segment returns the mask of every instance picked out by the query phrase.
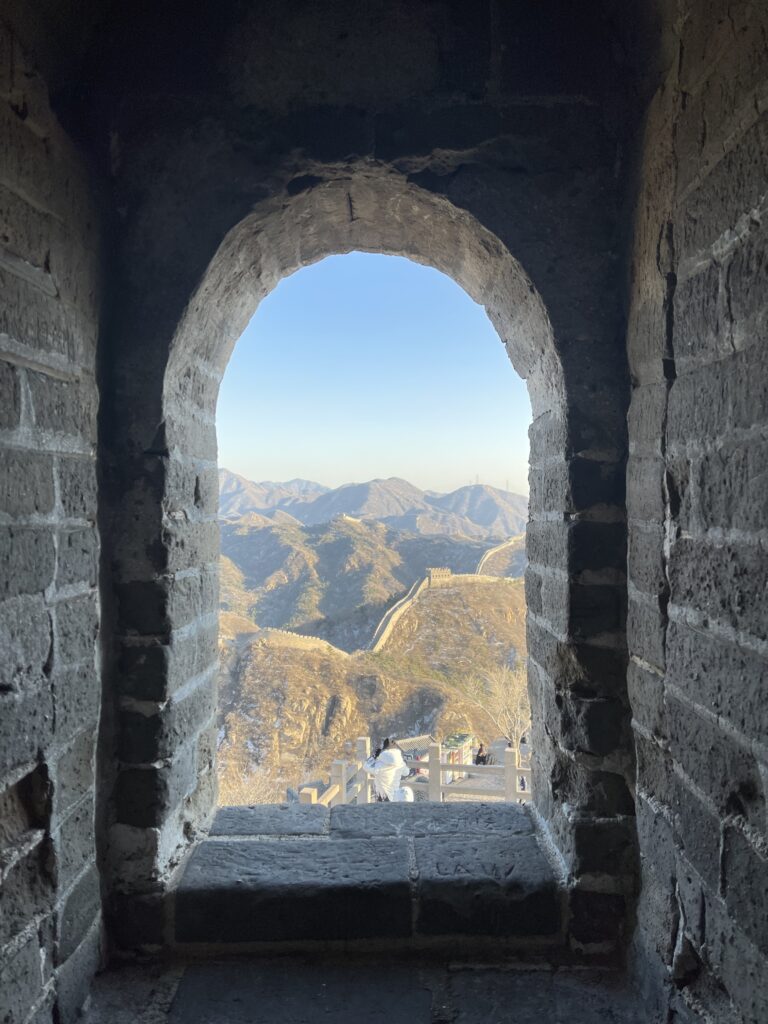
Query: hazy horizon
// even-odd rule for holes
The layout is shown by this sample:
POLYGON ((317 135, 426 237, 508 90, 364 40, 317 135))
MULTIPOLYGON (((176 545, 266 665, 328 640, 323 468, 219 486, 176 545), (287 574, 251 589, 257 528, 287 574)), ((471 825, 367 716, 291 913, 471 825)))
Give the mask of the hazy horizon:
POLYGON ((237 344, 222 382, 217 412, 220 465, 252 481, 310 480, 331 488, 378 479, 401 478, 426 491, 446 493, 477 482, 527 496, 529 402, 525 383, 517 376, 487 315, 454 281, 439 272, 399 257, 353 253, 327 258, 286 278, 264 299, 237 344))

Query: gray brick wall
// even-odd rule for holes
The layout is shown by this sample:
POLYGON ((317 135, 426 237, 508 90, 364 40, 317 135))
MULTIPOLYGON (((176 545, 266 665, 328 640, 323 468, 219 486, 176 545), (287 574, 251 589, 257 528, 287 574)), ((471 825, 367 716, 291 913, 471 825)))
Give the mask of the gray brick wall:
POLYGON ((683 1018, 749 1023, 768 1018, 768 947, 765 934, 768 836, 765 791, 768 768, 765 704, 767 603, 765 438, 768 421, 768 371, 766 343, 768 239, 763 226, 768 195, 768 56, 764 44, 768 15, 763 4, 732 5, 712 0, 702 4, 682 4, 674 59, 664 85, 651 102, 645 131, 641 188, 637 206, 629 340, 633 387, 629 421, 630 460, 628 470, 630 695, 638 763, 637 792, 642 881, 635 951, 639 973, 662 1007, 671 1006, 683 1018))
POLYGON ((98 551, 95 455, 98 396, 95 377, 98 289, 96 220, 85 166, 50 110, 46 88, 8 29, 0 25, 0 386, 0 864, 0 1019, 15 1022, 50 1020, 55 1006, 61 1022, 73 1019, 100 956, 101 912, 95 836, 95 754, 101 695, 97 644, 99 613, 97 589, 98 551))

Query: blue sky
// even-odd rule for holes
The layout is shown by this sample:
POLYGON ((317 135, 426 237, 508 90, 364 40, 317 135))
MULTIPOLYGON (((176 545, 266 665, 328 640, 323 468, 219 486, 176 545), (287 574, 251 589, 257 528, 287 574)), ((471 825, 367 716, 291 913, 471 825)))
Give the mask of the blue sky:
POLYGON ((261 304, 236 346, 221 386, 217 412, 219 464, 254 480, 285 480, 299 476, 331 486, 397 475, 424 489, 447 491, 476 480, 527 494, 528 431, 531 415, 526 387, 513 368, 485 312, 449 277, 400 257, 355 253, 327 258, 283 280, 261 304))

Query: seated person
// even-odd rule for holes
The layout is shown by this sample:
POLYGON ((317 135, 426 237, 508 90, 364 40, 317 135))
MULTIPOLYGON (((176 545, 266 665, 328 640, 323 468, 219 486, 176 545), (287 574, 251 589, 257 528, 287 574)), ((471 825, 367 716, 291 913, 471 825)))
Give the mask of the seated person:
POLYGON ((485 750, 484 744, 480 743, 477 753, 475 757, 475 765, 486 765, 488 762, 488 756, 485 750))

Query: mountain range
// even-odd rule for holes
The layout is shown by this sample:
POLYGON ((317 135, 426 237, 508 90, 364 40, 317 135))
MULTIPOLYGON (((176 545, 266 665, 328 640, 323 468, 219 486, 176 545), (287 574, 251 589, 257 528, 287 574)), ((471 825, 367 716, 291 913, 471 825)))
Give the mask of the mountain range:
POLYGON ((219 469, 220 517, 225 520, 239 519, 252 513, 269 521, 286 521, 288 516, 303 526, 314 526, 329 522, 342 515, 380 523, 393 529, 424 536, 439 535, 490 541, 503 539, 524 532, 527 520, 527 497, 481 484, 465 486, 445 494, 422 490, 400 478, 377 479, 362 483, 348 484, 332 489, 311 481, 297 479, 286 482, 254 482, 225 469, 219 469))

